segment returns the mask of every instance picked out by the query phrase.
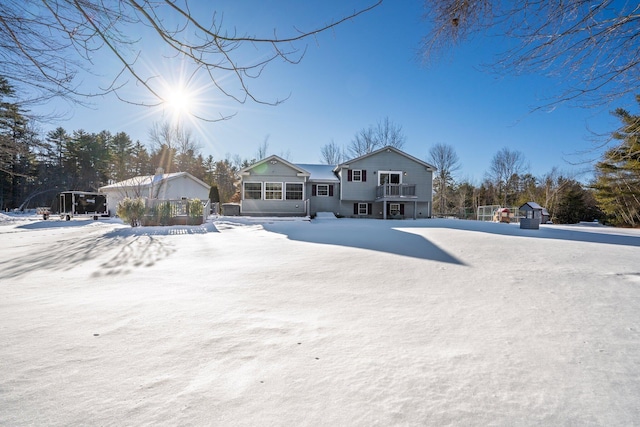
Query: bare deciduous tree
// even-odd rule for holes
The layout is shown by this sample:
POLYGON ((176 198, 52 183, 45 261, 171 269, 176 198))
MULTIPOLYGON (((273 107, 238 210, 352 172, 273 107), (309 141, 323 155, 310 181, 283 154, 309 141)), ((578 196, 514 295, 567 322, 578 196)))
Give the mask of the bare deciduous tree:
POLYGON ((447 202, 452 191, 454 182, 453 177, 453 173, 460 169, 459 157, 452 146, 446 144, 438 143, 429 149, 429 162, 438 169, 434 181, 434 187, 436 192, 437 204, 437 210, 439 214, 445 214, 447 211, 447 202))
POLYGON ((157 166, 162 167, 166 173, 173 172, 174 167, 179 171, 187 171, 190 162, 200 154, 201 146, 197 139, 193 137, 191 130, 179 125, 173 125, 166 121, 161 123, 155 122, 149 132, 149 138, 151 142, 153 151, 159 158, 159 163, 157 166))
POLYGON ((520 151, 510 149, 506 147, 497 152, 492 159, 488 174, 490 179, 494 182, 498 189, 499 194, 502 195, 502 200, 503 206, 507 206, 507 196, 511 189, 511 184, 517 181, 518 176, 527 169, 524 156, 520 151))
POLYGON ((380 148, 387 146, 391 146, 400 149, 404 146, 406 139, 401 126, 392 123, 387 116, 384 120, 380 121, 375 125, 370 126, 361 130, 355 135, 348 148, 349 151, 355 158, 372 152, 380 148))
MULTIPOLYGON (((249 84, 250 80, 259 77, 265 66, 276 59, 297 64, 302 58, 306 49, 298 43, 358 16, 378 6, 382 1, 373 1, 369 6, 334 21, 310 30, 292 29, 291 35, 280 36, 275 29, 271 35, 267 37, 238 32, 236 27, 223 25, 223 14, 210 7, 209 13, 202 13, 202 4, 196 14, 188 0, 171 1, 121 0, 106 2, 99 0, 53 0, 38 2, 14 0, 4 0, 0 9, 0 75, 5 76, 14 86, 32 90, 29 99, 42 101, 55 97, 61 97, 77 102, 85 96, 98 95, 112 92, 125 101, 145 105, 156 105, 163 102, 163 94, 159 92, 160 83, 156 76, 143 68, 141 40, 131 35, 140 34, 141 29, 149 30, 169 53, 165 58, 180 62, 186 70, 205 76, 218 91, 240 103, 250 100, 261 103, 279 104, 280 100, 267 102, 254 96, 249 84), (79 88, 78 75, 91 70, 94 58, 99 55, 113 57, 121 66, 107 87, 95 87, 89 94, 79 88), (124 87, 129 79, 146 88, 155 101, 146 103, 138 99, 124 99, 124 87), (260 54, 248 56, 241 49, 246 46, 260 49, 260 54)), ((145 39, 145 44, 153 42, 145 39)))
POLYGON ((343 149, 339 146, 332 140, 329 144, 324 145, 321 149, 321 157, 320 161, 325 164, 332 165, 337 165, 341 163, 345 158, 343 149))
POLYGON ((167 121, 161 122, 154 122, 151 128, 147 133, 153 149, 158 149, 163 145, 170 149, 180 150, 185 151, 191 143, 191 132, 179 125, 174 125, 167 121))
POLYGON ((574 0, 570 1, 548 0, 499 1, 495 0, 429 0, 424 2, 426 12, 425 18, 433 24, 422 44, 424 57, 428 59, 475 35, 505 36, 516 42, 513 48, 505 51, 496 64, 496 69, 512 72, 527 71, 561 76, 567 87, 552 104, 569 100, 579 100, 587 104, 606 102, 636 90, 640 72, 640 6, 637 2, 608 0, 574 0))
POLYGON ((269 142, 268 144, 269 136, 268 134, 264 139, 262 144, 258 147, 258 149, 256 153, 256 160, 261 160, 267 157, 269 148, 269 142))

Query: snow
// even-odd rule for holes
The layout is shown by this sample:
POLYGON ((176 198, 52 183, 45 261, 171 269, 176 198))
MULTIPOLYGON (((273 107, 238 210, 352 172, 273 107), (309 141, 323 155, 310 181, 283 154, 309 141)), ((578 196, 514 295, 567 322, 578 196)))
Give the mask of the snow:
POLYGON ((131 228, 116 220, 60 221, 0 214, 0 425, 220 425, 229 426, 310 425, 351 426, 438 425, 634 425, 640 420, 640 230, 585 226, 542 225, 540 230, 521 230, 517 225, 440 219, 395 221, 339 219, 217 217, 203 226, 131 228))
POLYGON ((301 168, 310 173, 309 180, 316 182, 340 182, 334 171, 337 165, 315 164, 297 164, 297 166, 301 168))

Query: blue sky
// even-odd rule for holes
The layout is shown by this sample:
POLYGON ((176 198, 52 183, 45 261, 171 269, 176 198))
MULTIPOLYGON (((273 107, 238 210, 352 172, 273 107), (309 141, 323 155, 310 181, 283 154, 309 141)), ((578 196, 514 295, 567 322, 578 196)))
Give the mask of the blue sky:
MULTIPOLYGON (((591 109, 560 106, 550 111, 530 111, 562 89, 562 81, 535 75, 498 77, 481 66, 491 62, 504 44, 505 40, 476 38, 448 53, 428 66, 422 63, 417 53, 428 24, 422 20, 422 0, 387 1, 374 10, 296 46, 307 50, 302 62, 296 65, 272 62, 259 78, 250 82, 254 94, 266 101, 289 97, 283 104, 276 107, 249 102, 238 104, 210 89, 205 89, 206 78, 194 78, 191 90, 198 91, 197 113, 208 117, 235 114, 232 119, 213 123, 183 119, 183 124, 191 128, 202 148, 202 153, 220 159, 235 155, 252 159, 263 142, 268 137, 269 154, 282 155, 296 164, 320 162, 320 148, 331 141, 346 147, 358 131, 387 117, 402 128, 406 138, 403 150, 416 157, 427 160, 430 147, 439 142, 452 146, 461 160, 457 178, 481 183, 495 153, 503 147, 521 151, 535 176, 539 176, 557 167, 568 174, 577 174, 589 166, 581 161, 596 158, 600 150, 593 149, 603 138, 594 140, 594 134, 607 134, 619 125, 609 112, 619 106, 634 108, 627 100, 591 109)), ((363 0, 312 2, 243 0, 215 2, 216 8, 224 13, 224 23, 242 33, 270 36, 275 27, 281 36, 294 33, 293 27, 311 29, 371 3, 363 0)), ((170 117, 168 109, 126 105, 111 95, 95 99, 93 108, 75 107, 52 103, 43 108, 69 111, 70 118, 45 128, 61 126, 68 130, 127 132, 134 140, 149 143, 148 132, 152 125, 170 117)), ((141 33, 143 55, 138 64, 175 83, 185 71, 178 60, 162 57, 163 49, 145 33, 141 33)), ((107 55, 96 59, 98 72, 106 77, 88 77, 84 84, 106 83, 116 64, 107 55)), ((149 97, 131 82, 123 93, 133 99, 149 97)), ((248 58, 261 55, 259 51, 249 48, 241 52, 248 58)), ((206 16, 208 6, 200 5, 198 12, 206 16)))

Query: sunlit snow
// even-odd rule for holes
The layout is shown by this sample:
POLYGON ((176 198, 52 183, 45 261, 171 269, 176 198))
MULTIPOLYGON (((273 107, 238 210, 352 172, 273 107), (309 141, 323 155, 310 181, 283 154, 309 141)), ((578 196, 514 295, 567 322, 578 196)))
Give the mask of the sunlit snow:
POLYGON ((42 221, 35 216, 0 215, 0 426, 54 425, 370 426, 418 425, 633 425, 640 422, 640 231, 587 225, 542 225, 540 230, 521 230, 517 225, 436 219, 393 221, 370 220, 219 217, 197 227, 130 228, 117 220, 42 221))

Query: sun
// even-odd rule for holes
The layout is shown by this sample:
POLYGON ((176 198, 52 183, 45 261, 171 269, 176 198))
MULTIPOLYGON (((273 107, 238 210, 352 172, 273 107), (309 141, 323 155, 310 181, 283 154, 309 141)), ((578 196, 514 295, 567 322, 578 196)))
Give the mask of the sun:
POLYGON ((169 112, 176 116, 188 115, 192 111, 194 100, 192 94, 183 87, 175 87, 168 90, 163 103, 169 112))

